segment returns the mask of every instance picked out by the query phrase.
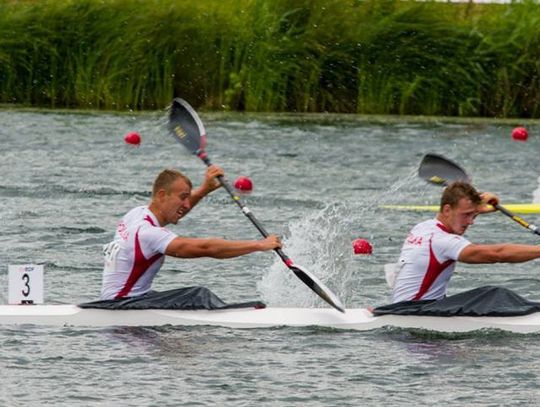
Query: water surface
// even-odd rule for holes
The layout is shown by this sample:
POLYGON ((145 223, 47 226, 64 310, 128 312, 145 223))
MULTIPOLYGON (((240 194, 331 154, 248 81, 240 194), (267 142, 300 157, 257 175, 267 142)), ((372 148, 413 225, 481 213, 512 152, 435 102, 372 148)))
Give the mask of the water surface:
MULTIPOLYGON (((211 406, 215 405, 324 406, 436 405, 539 405, 538 335, 513 335, 489 332, 466 335, 443 335, 386 329, 369 332, 340 331, 316 328, 284 328, 245 330, 203 327, 91 328, 3 327, 0 333, 0 405, 116 405, 211 406)), ((243 174, 254 180, 254 191, 244 199, 268 231, 282 235, 286 244, 285 252, 328 284, 350 308, 386 303, 388 296, 382 265, 394 261, 408 229, 431 214, 389 211, 378 207, 384 203, 436 203, 441 191, 416 178, 416 167, 425 153, 436 152, 456 160, 471 173, 478 188, 498 193, 505 202, 531 202, 538 183, 539 126, 530 128, 531 138, 526 144, 510 141, 511 126, 492 124, 459 124, 369 121, 329 117, 318 120, 295 117, 230 115, 226 116, 202 115, 209 137, 208 151, 214 162, 224 167, 230 181, 243 174), (372 256, 353 256, 351 242, 358 237, 369 239, 375 248, 372 256)), ((46 303, 77 303, 97 299, 101 281, 101 245, 111 240, 117 219, 134 206, 147 203, 153 178, 165 167, 181 168, 198 185, 205 167, 166 134, 164 114, 124 115, 5 111, 0 112, 1 167, 0 192, 0 263, 5 265, 0 284, 7 287, 7 264, 37 263, 45 265, 46 303), (122 138, 129 131, 139 131, 144 141, 138 149, 124 144, 122 138)), ((197 284, 207 286, 227 301, 262 299, 272 306, 325 307, 271 252, 224 261, 205 259, 167 261, 155 282, 156 290, 197 284)), ((258 233, 223 191, 217 191, 172 229, 184 236, 214 236, 243 239, 258 238, 258 233)), ((517 265, 459 266, 450 293, 488 284, 504 285, 531 299, 540 299, 538 262, 517 265)), ((502 215, 481 216, 466 236, 477 242, 513 241, 536 244, 538 239, 502 215)), ((7 303, 7 288, 0 293, 0 302, 7 303)), ((530 222, 540 222, 537 215, 529 215, 530 222)))

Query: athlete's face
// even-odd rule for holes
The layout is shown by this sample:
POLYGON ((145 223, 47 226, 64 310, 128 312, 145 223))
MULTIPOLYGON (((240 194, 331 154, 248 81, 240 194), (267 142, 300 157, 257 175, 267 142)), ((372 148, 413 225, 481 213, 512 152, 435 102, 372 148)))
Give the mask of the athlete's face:
POLYGON ((191 200, 190 202, 191 189, 185 181, 181 179, 177 179, 171 186, 169 193, 163 191, 161 198, 161 213, 166 224, 175 224, 191 209, 191 200))
POLYGON ((451 232, 459 235, 463 235, 469 226, 473 224, 475 219, 479 212, 478 210, 478 206, 472 203, 470 199, 462 197, 455 208, 450 207, 450 205, 445 205, 442 212, 444 223, 451 231, 451 232))

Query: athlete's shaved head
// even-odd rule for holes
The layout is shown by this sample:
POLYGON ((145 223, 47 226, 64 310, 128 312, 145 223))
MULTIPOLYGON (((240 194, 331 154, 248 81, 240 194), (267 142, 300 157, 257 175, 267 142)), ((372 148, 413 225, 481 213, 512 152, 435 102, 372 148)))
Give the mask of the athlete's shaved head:
POLYGON ((470 200, 474 205, 479 205, 482 203, 482 199, 480 195, 476 189, 470 184, 465 182, 457 181, 445 188, 441 198, 440 207, 441 212, 445 204, 449 204, 451 208, 456 208, 462 198, 466 198, 470 200))
POLYGON ((180 179, 184 180, 190 188, 192 188, 192 184, 189 178, 177 170, 171 169, 166 169, 161 172, 157 177, 154 182, 152 192, 152 197, 156 196, 159 190, 164 189, 168 195, 170 193, 172 184, 177 180, 180 179))

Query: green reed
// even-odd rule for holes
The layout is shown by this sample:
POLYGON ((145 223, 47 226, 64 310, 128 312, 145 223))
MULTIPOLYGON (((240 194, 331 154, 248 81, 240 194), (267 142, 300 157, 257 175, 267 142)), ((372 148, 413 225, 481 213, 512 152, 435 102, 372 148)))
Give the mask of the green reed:
POLYGON ((366 113, 506 117, 540 117, 540 4, 533 0, 507 5, 480 5, 388 0, 138 0, 0 0, 0 102, 39 106, 114 109, 159 109, 167 105, 173 96, 182 96, 198 107, 221 110, 366 113))

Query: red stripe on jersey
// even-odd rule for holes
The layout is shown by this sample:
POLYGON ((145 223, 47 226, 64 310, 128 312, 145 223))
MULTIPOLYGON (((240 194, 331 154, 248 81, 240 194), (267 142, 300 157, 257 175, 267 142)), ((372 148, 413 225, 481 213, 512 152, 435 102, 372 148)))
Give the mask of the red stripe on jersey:
POLYGON ((441 223, 437 223, 439 224, 435 225, 445 232, 450 233, 452 233, 450 229, 445 226, 445 225, 441 223))
POLYGON ((148 221, 152 226, 156 226, 154 222, 150 216, 148 215, 147 214, 144 218, 144 220, 148 221))
POLYGON ((135 284, 139 279, 148 269, 154 262, 163 256, 160 252, 148 259, 145 258, 142 252, 140 244, 138 235, 139 231, 137 231, 135 238, 135 257, 133 266, 129 276, 123 288, 115 297, 117 299, 127 296, 135 284))
MULTIPOLYGON (((436 258, 433 251, 432 246, 432 239, 430 239, 429 244, 430 253, 428 269, 427 270, 419 290, 415 297, 414 296, 413 301, 417 301, 421 299, 426 292, 427 292, 434 282, 439 275, 450 265, 455 261, 450 259, 441 264, 436 258)), ((442 228, 442 225, 436 225, 442 228)))

